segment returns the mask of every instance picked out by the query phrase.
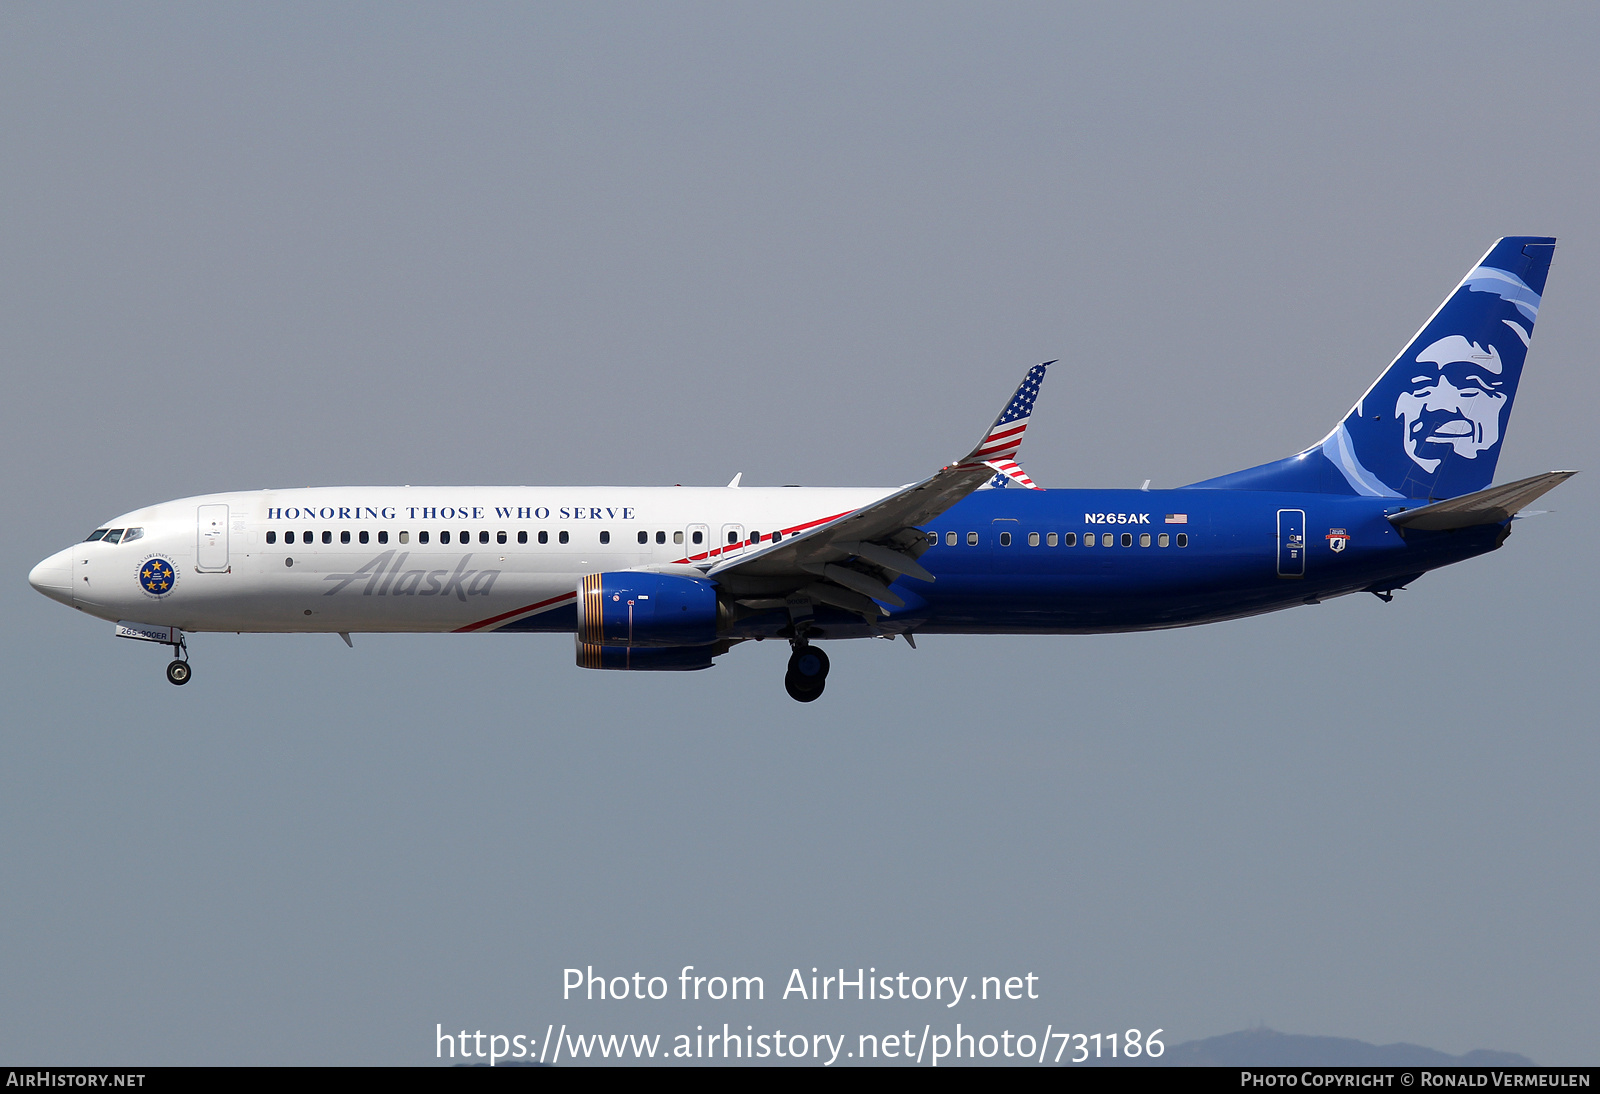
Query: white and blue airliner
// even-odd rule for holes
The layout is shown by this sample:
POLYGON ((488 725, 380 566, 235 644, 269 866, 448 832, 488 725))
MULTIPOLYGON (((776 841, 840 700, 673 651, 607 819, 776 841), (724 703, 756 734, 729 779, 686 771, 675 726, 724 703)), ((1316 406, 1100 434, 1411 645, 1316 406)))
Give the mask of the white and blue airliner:
POLYGON ((172 646, 171 683, 190 680, 187 634, 209 632, 379 632, 571 632, 579 667, 617 670, 701 670, 745 640, 784 640, 792 647, 785 688, 802 703, 821 696, 830 667, 821 640, 942 634, 1083 634, 1187 626, 1257 614, 1366 591, 1385 599, 1426 572, 1501 547, 1519 511, 1574 472, 1555 471, 1499 486, 1491 485, 1555 246, 1551 237, 1507 237, 1496 242, 1335 428, 1312 447, 1277 461, 1171 490, 1041 490, 1015 461, 1049 363, 1034 366, 982 440, 969 454, 910 486, 877 489, 715 487, 336 487, 213 494, 158 503, 120 515, 34 567, 28 580, 42 594, 114 624, 118 636, 172 646))

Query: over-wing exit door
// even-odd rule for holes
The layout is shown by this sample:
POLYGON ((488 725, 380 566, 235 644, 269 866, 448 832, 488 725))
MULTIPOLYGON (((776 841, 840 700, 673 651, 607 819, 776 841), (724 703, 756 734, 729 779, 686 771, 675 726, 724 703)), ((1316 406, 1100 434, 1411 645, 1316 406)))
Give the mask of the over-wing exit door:
POLYGON ((1305 538, 1305 511, 1296 509, 1280 509, 1278 513, 1278 548, 1277 571, 1281 578, 1304 578, 1306 543, 1305 538))

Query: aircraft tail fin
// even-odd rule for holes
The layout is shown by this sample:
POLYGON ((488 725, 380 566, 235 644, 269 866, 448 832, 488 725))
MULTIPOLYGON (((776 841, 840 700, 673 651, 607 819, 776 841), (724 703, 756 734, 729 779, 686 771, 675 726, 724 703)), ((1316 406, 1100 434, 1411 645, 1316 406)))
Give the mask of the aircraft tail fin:
POLYGON ((1526 236, 1500 238, 1468 273, 1406 347, 1323 440, 1295 456, 1191 485, 1197 488, 1290 490, 1418 499, 1452 498, 1485 489, 1492 481, 1554 251, 1555 238, 1526 236))

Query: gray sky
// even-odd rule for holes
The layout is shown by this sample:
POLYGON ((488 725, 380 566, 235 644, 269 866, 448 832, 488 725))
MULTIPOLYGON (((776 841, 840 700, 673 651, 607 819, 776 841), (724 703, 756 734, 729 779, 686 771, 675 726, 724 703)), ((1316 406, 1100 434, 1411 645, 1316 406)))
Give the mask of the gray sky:
POLYGON ((0 13, 0 446, 6 514, 0 773, 0 1060, 44 1063, 414 1063, 433 1059, 432 1029, 692 1031, 696 1023, 872 1032, 961 1017, 910 1004, 900 1009, 561 1004, 561 968, 763 974, 773 995, 792 967, 1040 976, 1041 1000, 966 1013, 983 1028, 1165 1029, 1167 1044, 1251 1026, 1593 1064, 1600 975, 1595 654, 1600 246, 1600 12, 1584 6, 918 6, 9 6, 0 13), (566 637, 488 637, 200 636, 192 686, 168 686, 161 655, 30 591, 27 568, 120 511, 176 496, 270 485, 496 483, 879 485, 911 481, 966 450, 1031 363, 1057 356, 1022 461, 1045 487, 1175 485, 1287 455, 1323 435, 1497 235, 1561 237, 1498 478, 1582 468, 1497 554, 1430 575, 1386 606, 1365 595, 1249 621, 1150 635, 840 644, 825 699, 802 707, 782 693, 782 647, 740 648, 706 674, 579 671, 566 637))

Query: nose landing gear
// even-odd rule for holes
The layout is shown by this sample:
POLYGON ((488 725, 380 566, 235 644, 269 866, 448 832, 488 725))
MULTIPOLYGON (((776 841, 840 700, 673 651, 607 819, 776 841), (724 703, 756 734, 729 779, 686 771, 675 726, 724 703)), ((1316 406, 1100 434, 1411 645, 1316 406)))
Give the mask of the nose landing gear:
POLYGON ((174 658, 166 668, 166 677, 171 684, 180 686, 186 684, 191 679, 192 671, 188 658, 188 653, 185 639, 181 632, 175 632, 178 636, 178 640, 172 644, 174 658))
POLYGON ((801 640, 794 643, 794 650, 789 660, 785 680, 785 687, 790 697, 800 702, 809 703, 820 697, 823 692, 830 666, 827 655, 819 648, 801 640))

